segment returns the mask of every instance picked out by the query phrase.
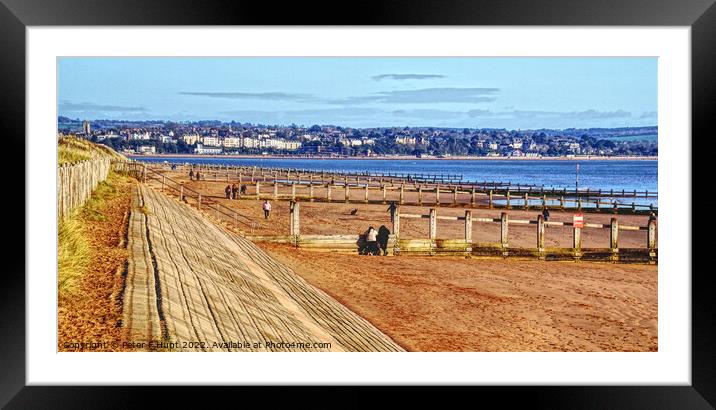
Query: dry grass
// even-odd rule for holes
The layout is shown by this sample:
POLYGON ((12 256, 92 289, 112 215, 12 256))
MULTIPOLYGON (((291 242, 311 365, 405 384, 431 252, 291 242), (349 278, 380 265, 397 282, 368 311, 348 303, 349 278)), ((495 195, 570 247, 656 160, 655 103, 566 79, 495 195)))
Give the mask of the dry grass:
POLYGON ((59 224, 58 229, 58 294, 60 298, 67 297, 77 293, 79 282, 92 257, 92 253, 84 231, 84 225, 82 220, 77 217, 67 219, 59 224))
POLYGON ((126 160, 126 158, 105 145, 95 144, 89 141, 75 137, 63 137, 58 140, 58 164, 72 164, 95 158, 104 157, 109 157, 118 160, 126 160))
POLYGON ((87 203, 59 226, 58 241, 58 351, 76 351, 85 349, 74 346, 84 342, 107 342, 100 350, 110 351, 133 350, 120 345, 124 338, 120 324, 122 313, 121 292, 124 287, 124 279, 121 274, 129 252, 121 244, 126 228, 126 213, 130 207, 133 179, 111 172, 106 181, 97 188, 87 203))
POLYGON ((108 200, 114 199, 117 195, 117 185, 129 183, 129 178, 110 171, 107 179, 100 183, 86 203, 71 216, 58 224, 58 293, 61 298, 77 293, 78 284, 87 268, 91 259, 97 256, 93 254, 86 231, 92 222, 107 221, 104 209, 108 200))

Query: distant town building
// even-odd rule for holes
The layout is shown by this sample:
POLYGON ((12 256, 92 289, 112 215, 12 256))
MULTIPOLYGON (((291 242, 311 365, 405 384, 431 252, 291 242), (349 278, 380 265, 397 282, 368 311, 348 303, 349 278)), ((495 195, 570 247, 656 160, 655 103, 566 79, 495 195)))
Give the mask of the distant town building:
POLYGON ((83 133, 87 136, 91 135, 91 129, 90 122, 86 120, 84 120, 83 123, 83 133))
POLYGON ((202 138, 202 143, 203 145, 214 146, 218 146, 220 145, 219 140, 219 138, 214 136, 208 136, 202 138))
POLYGON ((242 144, 242 139, 237 137, 228 137, 223 139, 223 146, 226 148, 241 148, 242 144))
POLYGON ((195 153, 200 154, 221 154, 222 152, 222 148, 206 148, 201 144, 197 144, 197 146, 195 149, 195 153))
POLYGON ((141 146, 137 147, 139 153, 148 154, 152 154, 156 153, 156 147, 154 146, 141 146))
POLYGON ((188 135, 183 135, 182 138, 187 145, 193 145, 199 142, 199 135, 195 134, 186 134, 188 135))

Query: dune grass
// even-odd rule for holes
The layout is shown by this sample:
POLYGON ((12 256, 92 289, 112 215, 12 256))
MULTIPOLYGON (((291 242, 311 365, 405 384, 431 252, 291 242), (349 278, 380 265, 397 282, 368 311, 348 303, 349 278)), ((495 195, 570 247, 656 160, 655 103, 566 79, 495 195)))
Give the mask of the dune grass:
POLYGON ((116 160, 126 160, 126 158, 109 147, 101 144, 96 144, 84 139, 68 136, 70 137, 63 137, 58 140, 58 164, 60 165, 77 163, 82 161, 100 157, 109 157, 116 160))
POLYGON ((58 224, 58 294, 62 297, 70 296, 77 293, 82 277, 94 255, 86 230, 94 221, 105 221, 104 208, 107 201, 117 195, 117 185, 128 182, 130 178, 111 171, 106 180, 100 183, 86 203, 69 217, 58 224))
POLYGON ((66 297, 71 295, 77 293, 80 283, 83 274, 89 265, 92 257, 92 251, 88 240, 85 235, 83 222, 78 216, 66 219, 58 225, 58 293, 59 297, 66 297))

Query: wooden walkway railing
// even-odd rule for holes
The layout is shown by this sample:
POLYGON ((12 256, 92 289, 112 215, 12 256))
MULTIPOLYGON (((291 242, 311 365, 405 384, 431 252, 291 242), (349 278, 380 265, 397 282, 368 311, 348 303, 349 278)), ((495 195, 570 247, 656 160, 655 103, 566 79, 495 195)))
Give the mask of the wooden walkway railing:
POLYGON ((185 187, 183 182, 177 181, 163 174, 148 167, 144 164, 135 162, 117 162, 112 164, 116 171, 130 174, 142 182, 154 181, 160 184, 160 190, 166 193, 175 194, 180 201, 186 202, 196 207, 201 211, 207 211, 215 218, 237 228, 242 234, 253 233, 256 227, 255 221, 220 203, 215 201, 207 196, 198 191, 185 187))

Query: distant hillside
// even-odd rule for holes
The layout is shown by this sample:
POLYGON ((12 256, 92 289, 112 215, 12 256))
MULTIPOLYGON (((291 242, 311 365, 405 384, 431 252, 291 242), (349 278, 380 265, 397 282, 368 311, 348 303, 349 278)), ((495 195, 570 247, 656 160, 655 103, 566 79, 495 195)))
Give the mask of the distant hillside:
POLYGON ((103 157, 108 157, 117 160, 126 160, 126 157, 118 153, 111 148, 105 145, 97 144, 91 142, 87 140, 74 137, 63 137, 58 140, 58 165, 71 164, 94 158, 103 157))

